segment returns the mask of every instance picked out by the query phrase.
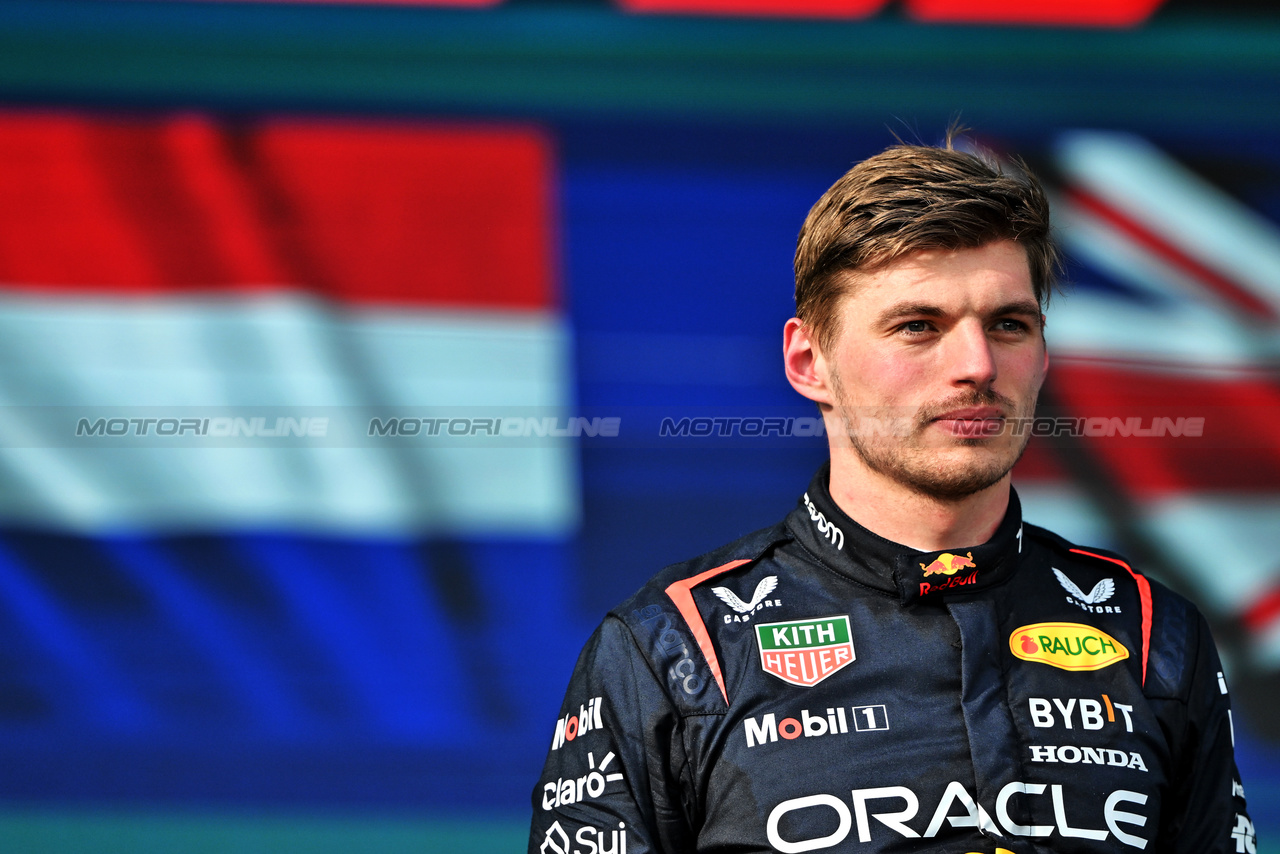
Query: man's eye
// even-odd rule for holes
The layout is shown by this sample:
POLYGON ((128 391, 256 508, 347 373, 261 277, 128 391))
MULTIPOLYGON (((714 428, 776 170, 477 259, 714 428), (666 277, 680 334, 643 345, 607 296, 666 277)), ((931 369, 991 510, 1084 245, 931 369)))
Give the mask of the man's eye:
POLYGON ((911 333, 923 333, 929 331, 929 325, 927 321, 918 320, 916 321, 909 321, 903 324, 901 330, 911 333))
POLYGON ((997 322, 997 330, 1004 332, 1020 332, 1028 329, 1027 324, 1019 320, 1008 319, 997 322))

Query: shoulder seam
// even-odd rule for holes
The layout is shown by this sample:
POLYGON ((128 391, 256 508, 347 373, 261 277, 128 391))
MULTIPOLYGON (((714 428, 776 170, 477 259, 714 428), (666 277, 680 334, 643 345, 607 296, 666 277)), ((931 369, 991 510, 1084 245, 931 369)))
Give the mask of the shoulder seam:
POLYGON ((695 576, 671 583, 664 591, 671 600, 689 628, 708 665, 725 701, 727 707, 729 704, 726 686, 720 664, 705 623, 697 609, 692 597, 692 588, 705 581, 733 570, 758 559, 759 558, 738 559, 704 571, 695 576))
MULTIPOLYGON (((662 686, 663 681, 658 673, 654 670, 653 665, 648 656, 644 654, 640 643, 631 624, 621 616, 611 613, 605 615, 604 621, 612 620, 617 622, 626 635, 629 642, 634 649, 635 655, 626 657, 634 675, 635 662, 637 658, 641 661, 653 680, 655 685, 662 686)), ((664 689, 661 693, 670 709, 679 717, 683 717, 676 705, 672 701, 668 692, 664 689)))
POLYGON ((1145 689, 1153 616, 1153 604, 1150 583, 1144 576, 1133 569, 1127 562, 1120 559, 1073 547, 1069 549, 1070 553, 1083 555, 1117 564, 1125 569, 1133 579, 1138 589, 1141 607, 1142 659, 1141 661, 1142 684, 1145 689))

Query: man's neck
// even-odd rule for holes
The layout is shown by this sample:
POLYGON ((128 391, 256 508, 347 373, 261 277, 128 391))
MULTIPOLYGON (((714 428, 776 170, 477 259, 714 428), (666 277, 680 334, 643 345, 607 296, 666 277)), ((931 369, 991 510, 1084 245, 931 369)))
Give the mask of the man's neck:
POLYGON ((849 517, 868 530, 888 540, 923 551, 931 551, 982 544, 993 536, 1009 507, 1010 475, 984 490, 956 500, 942 499, 920 494, 867 468, 851 448, 833 449, 829 489, 832 499, 849 517))

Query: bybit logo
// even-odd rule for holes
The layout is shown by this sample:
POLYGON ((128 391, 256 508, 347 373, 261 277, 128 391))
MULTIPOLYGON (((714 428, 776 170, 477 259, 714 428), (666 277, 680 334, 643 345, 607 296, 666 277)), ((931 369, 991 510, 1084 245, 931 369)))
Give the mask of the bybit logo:
POLYGON ((1028 708, 1033 726, 1037 728, 1061 728, 1071 730, 1077 722, 1082 730, 1099 731, 1106 725, 1117 722, 1117 710, 1122 716, 1126 732, 1133 732, 1132 705, 1113 703, 1108 694, 1101 694, 1102 702, 1089 698, 1052 699, 1032 697, 1028 699, 1028 708))

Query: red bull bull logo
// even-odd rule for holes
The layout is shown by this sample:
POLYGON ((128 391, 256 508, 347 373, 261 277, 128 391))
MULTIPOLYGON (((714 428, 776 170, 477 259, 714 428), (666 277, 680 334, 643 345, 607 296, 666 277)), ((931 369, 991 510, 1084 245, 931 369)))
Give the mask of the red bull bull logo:
POLYGON ((947 553, 942 554, 928 565, 920 563, 924 576, 939 575, 953 576, 959 569, 976 567, 971 551, 964 556, 947 553))

